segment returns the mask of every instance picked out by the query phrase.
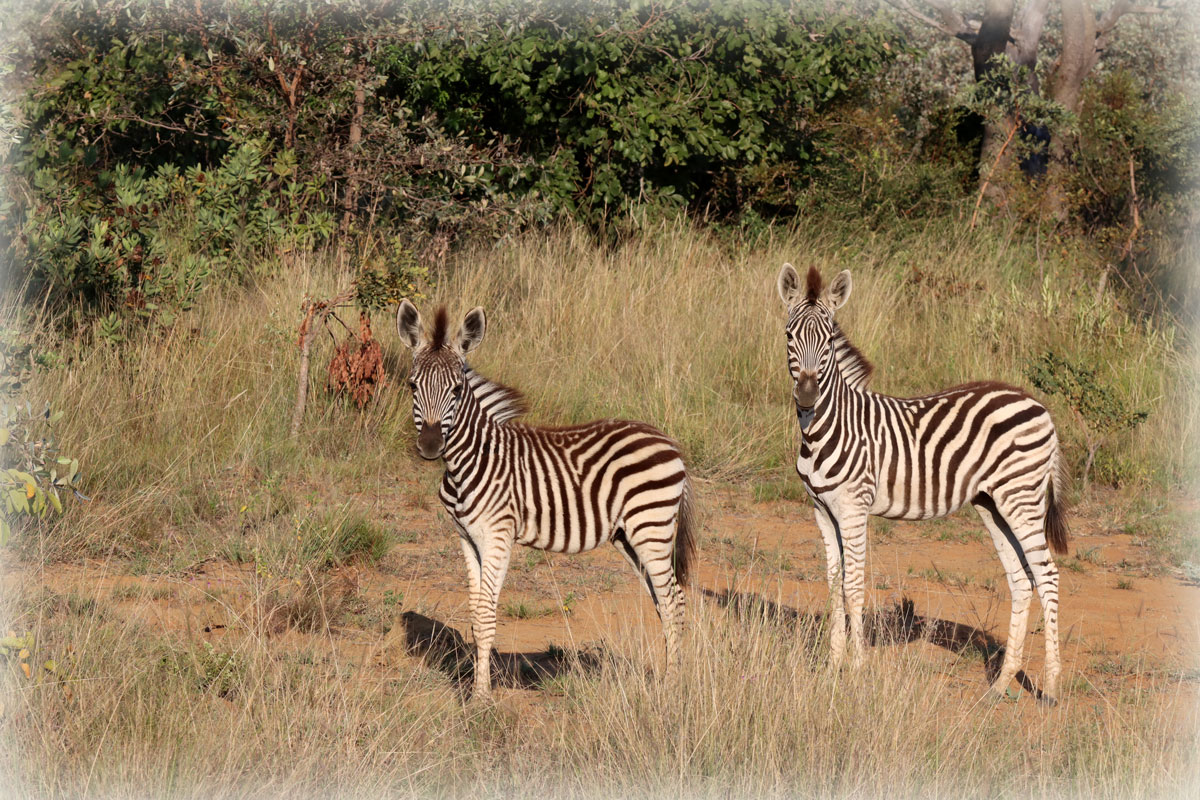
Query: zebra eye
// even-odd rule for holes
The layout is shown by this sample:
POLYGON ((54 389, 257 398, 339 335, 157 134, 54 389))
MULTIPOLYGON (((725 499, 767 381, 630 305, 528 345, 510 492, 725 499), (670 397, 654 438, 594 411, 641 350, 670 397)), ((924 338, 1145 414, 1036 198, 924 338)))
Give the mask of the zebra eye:
POLYGON ((417 387, 415 380, 409 380, 408 385, 411 391, 415 394, 417 387))

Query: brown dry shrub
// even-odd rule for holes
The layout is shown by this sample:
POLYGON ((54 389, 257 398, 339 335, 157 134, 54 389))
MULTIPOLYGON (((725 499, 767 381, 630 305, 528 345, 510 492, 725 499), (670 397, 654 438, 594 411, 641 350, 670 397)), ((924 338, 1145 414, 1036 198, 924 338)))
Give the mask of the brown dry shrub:
POLYGON ((327 388, 335 394, 346 393, 361 410, 374 397, 376 389, 385 382, 381 345, 373 337, 369 320, 365 313, 360 313, 360 329, 358 335, 352 333, 337 347, 328 368, 327 388))

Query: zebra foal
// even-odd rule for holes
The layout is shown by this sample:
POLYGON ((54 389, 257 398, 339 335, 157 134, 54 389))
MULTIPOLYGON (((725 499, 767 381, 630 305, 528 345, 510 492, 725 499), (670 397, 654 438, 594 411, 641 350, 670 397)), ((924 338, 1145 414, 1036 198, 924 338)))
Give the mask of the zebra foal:
POLYGON ((559 428, 529 426, 514 420, 526 410, 521 393, 484 378, 467 364, 466 357, 483 339, 487 320, 481 307, 467 313, 456 336, 450 337, 446 309, 437 310, 432 331, 426 336, 418 310, 405 299, 396 314, 400 339, 414 351, 410 380, 418 452, 426 459, 444 458, 445 470, 438 495, 459 534, 468 574, 471 627, 477 650, 473 696, 480 698, 490 695, 490 655, 495 634, 497 602, 515 543, 553 552, 578 553, 611 541, 644 580, 664 627, 668 669, 676 667, 685 604, 683 590, 693 552, 688 478, 678 445, 656 429, 644 423, 610 420, 559 428))
POLYGON ((1046 672, 1042 700, 1053 705, 1061 668, 1058 649, 1058 572, 1050 552, 1066 553, 1068 533, 1062 504, 1062 465, 1057 435, 1047 409, 1020 389, 998 383, 972 383, 917 398, 896 398, 872 392, 866 387, 873 368, 836 324, 833 313, 847 301, 852 287, 849 271, 843 271, 825 288, 819 271, 810 267, 803 287, 796 269, 785 263, 777 279, 779 295, 787 307, 787 358, 801 438, 796 468, 814 504, 816 521, 825 545, 828 586, 831 594, 831 650, 835 664, 845 655, 847 605, 856 667, 864 657, 862 621, 867 518, 870 514, 893 519, 925 519, 947 515, 969 502, 976 508, 1001 558, 1011 592, 1011 612, 1004 661, 991 689, 1002 695, 1020 665, 1034 589, 1042 604, 1045 628, 1046 672))

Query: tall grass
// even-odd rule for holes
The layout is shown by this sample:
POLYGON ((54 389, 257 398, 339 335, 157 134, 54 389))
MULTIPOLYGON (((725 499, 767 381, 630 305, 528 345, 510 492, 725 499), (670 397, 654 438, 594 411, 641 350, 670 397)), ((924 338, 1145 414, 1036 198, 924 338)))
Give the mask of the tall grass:
MULTIPOLYGON (((851 270, 855 288, 839 319, 850 337, 877 366, 873 389, 896 394, 924 393, 969 380, 1000 380, 1027 386, 1026 364, 1048 348, 1095 367, 1102 382, 1130 406, 1151 411, 1150 420, 1131 435, 1109 442, 1110 475, 1122 480, 1155 479, 1168 486, 1196 474, 1196 357, 1181 346, 1172 324, 1135 316, 1111 290, 1100 291, 1096 256, 1075 241, 1046 254, 1038 240, 999 228, 967 232, 951 219, 888 235, 844 225, 778 230, 756 248, 731 249, 713 235, 681 222, 669 223, 613 249, 598 249, 583 232, 569 227, 550 237, 529 237, 502 248, 471 253, 447 270, 434 295, 460 313, 479 303, 490 311, 488 339, 474 358, 480 368, 527 391, 541 420, 574 420, 603 415, 621 415, 654 421, 680 440, 696 468, 709 477, 735 479, 790 464, 796 449, 781 331, 785 316, 774 282, 782 262, 819 267, 828 281, 841 269, 851 270)), ((1070 447, 1082 444, 1078 422, 1056 397, 1048 400, 1070 447)))
MULTIPOLYGON (((1048 250, 1027 236, 999 227, 967 232, 948 219, 888 235, 847 226, 780 229, 754 247, 736 248, 684 221, 666 222, 615 247, 600 247, 583 229, 571 226, 464 253, 438 275, 423 308, 446 302, 457 319, 473 305, 484 305, 490 318, 487 339, 474 358, 477 368, 528 393, 537 421, 563 423, 605 416, 631 417, 655 423, 680 441, 697 474, 724 481, 789 470, 796 441, 781 331, 785 314, 773 285, 781 263, 818 266, 828 279, 840 269, 851 269, 855 290, 840 316, 844 329, 876 365, 875 389, 900 394, 925 392, 970 379, 993 379, 1024 385, 1027 362, 1049 348, 1091 365, 1124 403, 1151 412, 1147 423, 1101 448, 1106 477, 1163 486, 1183 484, 1197 475, 1196 353, 1181 344, 1171 324, 1133 315, 1110 289, 1099 291, 1095 257, 1076 242, 1048 250)), ((295 331, 304 294, 330 295, 348 280, 327 260, 316 257, 294 262, 247 291, 213 293, 167 332, 148 331, 116 345, 89 334, 65 339, 43 324, 38 346, 57 353, 62 366, 37 373, 29 394, 66 412, 57 434, 65 451, 80 459, 92 503, 77 505, 39 546, 58 552, 129 553, 168 540, 176 558, 203 558, 208 537, 194 535, 239 510, 300 487, 329 501, 356 492, 394 470, 409 470, 412 432, 404 380, 393 380, 363 415, 315 388, 301 438, 287 436, 298 364, 295 331)), ((400 378, 408 363, 388 313, 373 317, 391 374, 400 378)), ((1053 396, 1048 400, 1073 461, 1081 462, 1083 434, 1077 419, 1053 396)), ((315 356, 314 384, 320 384, 329 343, 323 335, 315 356)))
MULTIPOLYGON (((413 474, 432 498, 438 470, 416 461, 404 374, 408 361, 386 313, 372 317, 393 380, 365 413, 329 397, 317 386, 330 345, 323 336, 314 357, 314 388, 300 438, 288 437, 298 362, 295 334, 303 295, 330 296, 348 281, 330 257, 293 260, 250 289, 209 294, 174 327, 109 344, 94 330, 67 337, 43 318, 27 324, 41 352, 55 352, 57 366, 36 370, 26 392, 66 413, 55 432, 63 450, 81 461, 88 501, 71 502, 61 519, 17 536, 28 582, 5 585, 0 614, 61 662, 54 674, 0 669, 2 757, 18 791, 41 796, 161 797, 314 795, 575 796, 1171 796, 1196 782, 1194 685, 1164 672, 1141 670, 1111 696, 1090 690, 1083 676, 1063 676, 1070 690, 1058 710, 1042 714, 1028 702, 981 705, 980 664, 925 643, 879 648, 864 674, 828 672, 813 622, 792 625, 696 602, 678 685, 647 675, 660 646, 658 629, 606 643, 599 671, 579 669, 552 682, 553 699, 533 709, 464 710, 449 678, 400 655, 396 637, 340 636, 328 621, 354 594, 334 584, 328 566, 357 556, 374 559, 394 541, 379 518, 397 499, 396 473, 413 474), (212 558, 245 563, 247 604, 228 608, 238 632, 209 644, 193 630, 166 632, 110 609, 104 596, 60 597, 37 586, 36 573, 57 559, 101 556, 112 570, 174 573, 212 558)), ((1090 364, 1129 405, 1151 411, 1147 423, 1107 446, 1110 473, 1138 486, 1174 487, 1196 477, 1195 355, 1166 323, 1138 317, 1109 289, 1099 292, 1095 257, 1077 241, 1052 247, 999 226, 966 233, 949 220, 886 235, 851 226, 778 229, 752 247, 737 247, 684 222, 667 223, 608 248, 571 226, 460 254, 438 274, 419 307, 487 308, 490 329, 473 363, 486 374, 525 390, 537 421, 560 423, 611 415, 651 421, 679 439, 696 474, 727 482, 789 473, 796 446, 775 277, 782 262, 853 272, 854 292, 840 318, 845 330, 877 367, 874 388, 903 395, 971 379, 1023 382, 1026 361, 1049 348, 1090 364)), ((1050 403, 1073 458, 1082 454, 1078 422, 1051 397, 1050 403)), ((27 313, 9 303, 10 322, 27 313)))
POLYGON ((1125 690, 1101 694, 1069 672, 1064 677, 1074 688, 1054 711, 1039 710, 1029 701, 995 703, 982 699, 981 661, 973 655, 954 656, 927 642, 878 646, 862 673, 829 671, 818 622, 728 611, 714 603, 694 603, 678 682, 647 673, 661 646, 652 625, 604 643, 598 668, 576 667, 547 686, 553 696, 539 706, 466 708, 448 675, 396 657, 402 646, 386 637, 353 641, 326 634, 284 640, 252 635, 206 643, 199 634, 167 633, 112 613, 102 593, 70 599, 31 589, 8 593, 4 616, 33 631, 42 647, 62 653, 57 675, 26 679, 15 669, 0 672, 5 705, 3 759, 14 796, 142 798, 322 796, 557 797, 1178 797, 1197 784, 1195 685, 1147 668, 1129 676, 1125 690))

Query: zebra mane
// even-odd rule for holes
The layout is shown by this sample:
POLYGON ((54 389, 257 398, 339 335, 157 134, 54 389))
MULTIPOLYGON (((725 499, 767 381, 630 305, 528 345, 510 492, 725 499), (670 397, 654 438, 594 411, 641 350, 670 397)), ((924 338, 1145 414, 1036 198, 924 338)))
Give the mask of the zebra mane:
POLYGON ((440 306, 435 313, 434 325, 430 341, 429 350, 434 351, 439 350, 444 346, 446 342, 449 324, 448 312, 445 306, 440 306))
POLYGON ((843 378, 852 389, 860 389, 865 388, 873 372, 873 366, 853 343, 852 344, 835 321, 833 325, 834 333, 832 340, 834 355, 843 378))
POLYGON ((467 381, 484 414, 497 423, 502 423, 524 415, 528 409, 524 395, 517 390, 486 378, 468 366, 466 369, 467 381))

